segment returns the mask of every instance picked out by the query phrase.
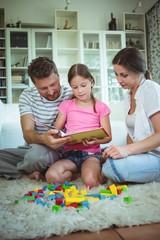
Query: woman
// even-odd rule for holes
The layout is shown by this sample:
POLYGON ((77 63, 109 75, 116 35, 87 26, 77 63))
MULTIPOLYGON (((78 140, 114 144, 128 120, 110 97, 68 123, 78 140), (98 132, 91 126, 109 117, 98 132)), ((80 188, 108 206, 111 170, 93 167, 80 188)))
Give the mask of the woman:
POLYGON ((102 172, 106 177, 118 182, 140 182, 142 183, 154 181, 160 181, 160 85, 153 81, 151 81, 151 77, 149 73, 146 69, 146 65, 142 53, 136 48, 124 48, 117 53, 112 62, 113 63, 116 76, 118 82, 123 89, 128 89, 125 99, 125 110, 126 124, 128 132, 127 137, 127 144, 124 146, 111 146, 105 149, 102 156, 106 161, 102 168, 102 172))

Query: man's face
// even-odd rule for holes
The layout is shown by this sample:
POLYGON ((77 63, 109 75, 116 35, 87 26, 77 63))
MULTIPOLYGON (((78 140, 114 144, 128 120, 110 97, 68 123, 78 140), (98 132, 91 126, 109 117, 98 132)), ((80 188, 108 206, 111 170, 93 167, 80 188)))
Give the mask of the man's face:
POLYGON ((52 101, 58 98, 60 94, 61 85, 60 84, 59 77, 54 73, 53 73, 48 77, 40 79, 36 79, 35 77, 34 82, 34 84, 41 96, 42 96, 47 99, 47 100, 52 101))

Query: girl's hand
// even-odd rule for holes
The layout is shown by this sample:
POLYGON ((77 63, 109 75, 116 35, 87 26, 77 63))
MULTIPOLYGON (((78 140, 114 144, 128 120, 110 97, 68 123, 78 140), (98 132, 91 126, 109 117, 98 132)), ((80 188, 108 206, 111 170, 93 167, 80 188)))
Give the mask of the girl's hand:
POLYGON ((93 137, 89 140, 85 139, 83 141, 83 145, 87 146, 96 145, 97 143, 97 138, 93 137))
POLYGON ((117 159, 127 157, 129 153, 128 154, 127 147, 128 146, 111 146, 107 148, 103 151, 102 156, 102 158, 106 159, 106 158, 110 157, 114 159, 117 159))

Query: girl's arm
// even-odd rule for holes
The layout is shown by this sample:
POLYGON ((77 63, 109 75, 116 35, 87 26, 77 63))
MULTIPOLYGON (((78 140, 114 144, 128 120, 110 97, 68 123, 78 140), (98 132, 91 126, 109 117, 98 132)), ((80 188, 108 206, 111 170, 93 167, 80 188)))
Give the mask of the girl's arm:
POLYGON ((111 129, 109 115, 106 116, 102 118, 101 117, 100 123, 102 128, 103 127, 108 134, 108 136, 102 139, 98 139, 93 137, 92 140, 88 141, 87 140, 83 141, 83 144, 88 146, 89 145, 95 145, 109 143, 112 139, 111 129))
POLYGON ((54 126, 58 129, 62 130, 64 127, 66 122, 66 118, 60 111, 57 116, 56 120, 54 124, 54 126))

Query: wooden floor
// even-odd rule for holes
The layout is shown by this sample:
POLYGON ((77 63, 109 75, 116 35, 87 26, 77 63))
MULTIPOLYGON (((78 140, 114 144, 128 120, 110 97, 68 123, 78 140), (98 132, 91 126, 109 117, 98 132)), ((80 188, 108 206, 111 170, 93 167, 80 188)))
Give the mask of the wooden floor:
POLYGON ((134 227, 116 228, 115 228, 104 230, 98 233, 82 232, 78 232, 63 236, 55 236, 48 238, 36 238, 36 240, 45 240, 43 239, 52 240, 160 240, 160 223, 156 223, 158 224, 153 224, 138 226, 134 227))

